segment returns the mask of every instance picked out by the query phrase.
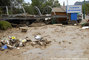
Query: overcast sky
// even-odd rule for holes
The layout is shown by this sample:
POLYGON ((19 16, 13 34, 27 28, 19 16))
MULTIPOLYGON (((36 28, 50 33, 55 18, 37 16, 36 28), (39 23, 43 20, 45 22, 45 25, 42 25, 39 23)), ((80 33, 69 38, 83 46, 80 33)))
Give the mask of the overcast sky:
MULTIPOLYGON (((83 0, 68 0, 68 4, 71 5, 72 5, 77 1, 85 1, 83 0)), ((67 0, 59 0, 59 2, 62 6, 63 4, 64 1, 66 5, 67 4, 67 0)), ((25 0, 25 2, 31 2, 31 0, 25 0)))

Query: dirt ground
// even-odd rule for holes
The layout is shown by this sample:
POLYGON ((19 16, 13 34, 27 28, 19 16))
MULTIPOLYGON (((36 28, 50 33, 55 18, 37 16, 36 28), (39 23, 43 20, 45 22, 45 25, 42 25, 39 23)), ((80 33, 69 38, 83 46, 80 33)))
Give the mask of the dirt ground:
POLYGON ((89 60, 88 57, 89 59, 89 29, 86 29, 84 30, 80 28, 82 27, 78 26, 71 26, 65 25, 67 26, 61 26, 58 24, 56 25, 47 25, 40 27, 29 27, 27 33, 22 33, 20 29, 19 31, 19 28, 13 28, 6 31, 0 31, 0 38, 2 38, 4 36, 15 36, 20 39, 25 39, 23 38, 28 37, 32 40, 35 40, 34 35, 38 34, 42 34, 40 35, 45 39, 52 41, 51 44, 44 48, 42 47, 34 47, 29 44, 26 44, 28 45, 24 47, 20 47, 20 49, 16 49, 10 50, 0 51, 0 60, 61 60, 58 58, 69 58, 67 59, 62 59, 65 60, 74 60, 71 58, 75 58, 75 60, 78 59, 76 60, 81 60, 77 58, 81 58, 85 60, 89 60))

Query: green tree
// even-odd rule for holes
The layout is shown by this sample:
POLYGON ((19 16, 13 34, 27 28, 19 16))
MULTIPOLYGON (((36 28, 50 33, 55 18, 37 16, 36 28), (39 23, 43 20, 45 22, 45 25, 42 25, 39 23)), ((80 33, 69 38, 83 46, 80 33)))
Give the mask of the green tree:
POLYGON ((26 11, 27 12, 25 13, 34 14, 34 10, 33 12, 34 8, 30 3, 23 3, 23 5, 26 11))
POLYGON ((10 6, 10 0, 0 0, 0 6, 10 6))
MULTIPOLYGON (((85 14, 89 14, 89 3, 86 3, 85 6, 85 14)), ((84 5, 83 3, 82 8, 83 14, 84 12, 84 5)))
MULTIPOLYGON (((60 2, 59 4, 58 0, 31 0, 32 2, 31 6, 34 6, 32 7, 36 6, 40 9, 41 13, 46 6, 56 7, 60 6, 60 2)), ((35 10, 33 10, 35 14, 37 14, 36 10, 33 8, 35 10)))
POLYGON ((23 0, 17 0, 18 3, 23 3, 25 1, 23 0))
POLYGON ((59 7, 60 5, 58 0, 55 0, 54 3, 53 7, 59 7))

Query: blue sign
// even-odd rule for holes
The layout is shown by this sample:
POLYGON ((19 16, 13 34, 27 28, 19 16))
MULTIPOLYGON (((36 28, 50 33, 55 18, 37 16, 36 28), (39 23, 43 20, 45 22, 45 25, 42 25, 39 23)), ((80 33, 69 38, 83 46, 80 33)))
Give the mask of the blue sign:
POLYGON ((67 8, 67 13, 82 13, 82 6, 80 5, 68 5, 67 8))

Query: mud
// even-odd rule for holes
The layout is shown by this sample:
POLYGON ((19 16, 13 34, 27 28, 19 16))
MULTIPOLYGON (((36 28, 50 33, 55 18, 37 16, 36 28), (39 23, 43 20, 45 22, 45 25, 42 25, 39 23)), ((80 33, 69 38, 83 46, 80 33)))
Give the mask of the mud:
MULTIPOLYGON (((40 34, 43 38, 48 40, 51 41, 51 44, 44 48, 42 47, 34 47, 29 44, 31 43, 26 44, 28 45, 24 47, 19 48, 21 49, 16 49, 10 50, 0 51, 0 60, 58 60, 60 58, 86 58, 86 60, 88 60, 89 56, 89 29, 81 30, 83 29, 79 26, 67 26, 69 25, 63 26, 63 25, 61 26, 57 24, 58 25, 47 25, 40 27, 29 27, 27 32, 26 33, 22 33, 20 29, 19 31, 19 28, 13 28, 6 31, 0 31, 0 38, 2 38, 4 36, 15 36, 20 39, 20 38, 23 39, 27 37, 28 37, 32 40, 34 41, 35 40, 34 36, 37 34, 40 34), (57 59, 54 59, 55 58, 57 59)), ((70 60, 72 59, 67 59, 70 60)))

